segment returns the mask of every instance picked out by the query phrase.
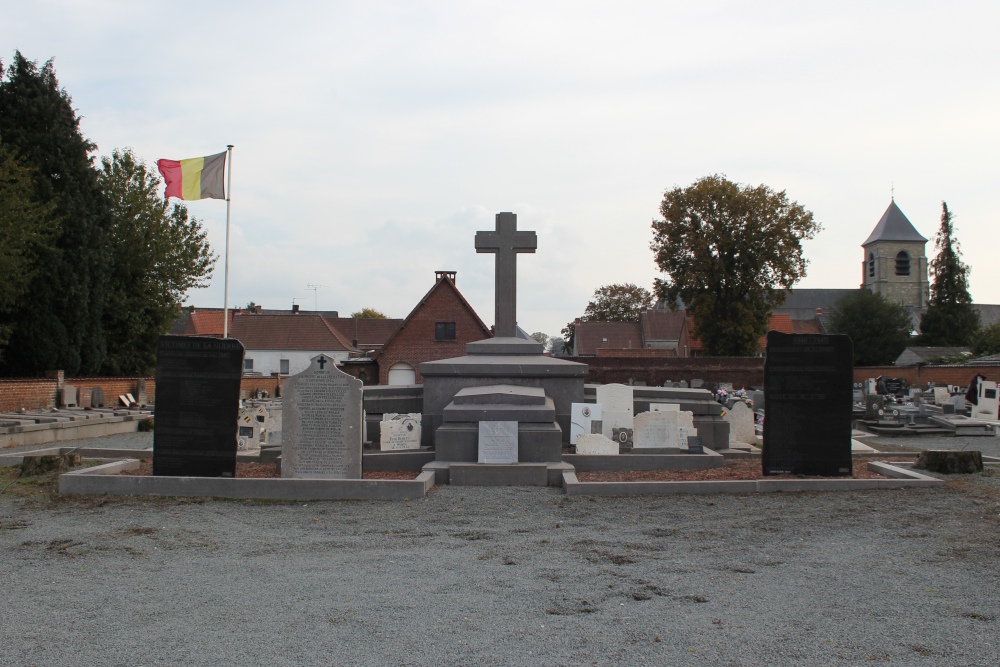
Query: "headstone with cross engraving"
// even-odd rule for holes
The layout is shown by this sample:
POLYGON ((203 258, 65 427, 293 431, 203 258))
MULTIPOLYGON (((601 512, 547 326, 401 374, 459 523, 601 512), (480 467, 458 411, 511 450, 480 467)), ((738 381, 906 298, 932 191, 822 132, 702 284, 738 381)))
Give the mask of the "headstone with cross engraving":
POLYGON ((321 479, 361 479, 362 447, 362 382, 337 369, 333 359, 322 354, 311 359, 310 366, 304 371, 287 379, 283 384, 282 449, 282 477, 321 479))

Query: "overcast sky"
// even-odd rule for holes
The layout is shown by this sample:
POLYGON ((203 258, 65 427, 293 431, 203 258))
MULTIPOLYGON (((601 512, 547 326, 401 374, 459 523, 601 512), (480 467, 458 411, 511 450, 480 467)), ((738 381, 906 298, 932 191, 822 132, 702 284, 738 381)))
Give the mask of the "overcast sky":
MULTIPOLYGON (((944 199, 952 210, 977 303, 1000 303, 1000 271, 996 268, 1000 139, 1000 3, 900 1, 616 2, 374 2, 169 2, 35 0, 2 3, 0 59, 9 64, 15 49, 38 62, 54 57, 57 74, 82 118, 82 131, 104 154, 129 146, 151 166, 158 158, 180 159, 217 153, 234 143, 229 304, 338 310, 344 315, 366 306, 403 318, 433 284, 435 270, 456 270, 458 286, 488 325, 493 323, 493 257, 474 253, 474 232, 492 228, 495 212, 515 211, 519 228, 538 232, 538 254, 518 256, 519 325, 554 334, 583 310, 597 286, 628 281, 650 288, 657 271, 648 247, 663 191, 718 172, 740 183, 766 184, 812 210, 825 230, 804 246, 810 267, 801 287, 857 287, 861 281, 862 243, 889 204, 893 184, 897 203, 919 231, 932 240, 944 199)), ((211 287, 190 293, 187 304, 222 307, 225 202, 190 201, 189 211, 204 222, 219 260, 211 287)))

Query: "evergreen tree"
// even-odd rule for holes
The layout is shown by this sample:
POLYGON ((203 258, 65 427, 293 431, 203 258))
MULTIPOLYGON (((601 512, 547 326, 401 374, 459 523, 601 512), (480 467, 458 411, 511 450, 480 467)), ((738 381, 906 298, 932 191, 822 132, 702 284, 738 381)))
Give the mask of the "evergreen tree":
POLYGON ((954 237, 952 218, 946 203, 942 202, 941 224, 935 239, 936 256, 931 262, 931 273, 933 277, 929 305, 921 320, 921 344, 927 346, 962 346, 968 344, 979 327, 979 316, 972 303, 968 288, 969 267, 961 261, 961 253, 959 243, 954 237))
POLYGON ((911 342, 912 320, 905 307, 890 301, 880 294, 875 294, 867 289, 861 289, 842 298, 831 309, 829 320, 830 332, 849 335, 853 343, 854 365, 859 366, 875 366, 892 364, 911 342))
POLYGON ((80 134, 79 121, 68 94, 59 87, 51 60, 40 67, 17 52, 5 73, 0 64, 0 139, 17 153, 20 164, 31 169, 35 201, 43 205, 51 204, 61 224, 52 246, 39 254, 39 270, 26 291, 14 319, 15 325, 0 370, 4 375, 41 375, 45 370, 62 369, 69 375, 98 373, 105 357, 105 341, 102 322, 108 264, 106 237, 110 220, 90 154, 95 147, 80 134))
POLYGON ((38 255, 47 248, 58 223, 52 214, 53 206, 40 204, 35 201, 33 177, 30 170, 18 164, 13 153, 0 142, 0 359, 13 330, 18 307, 31 281, 39 271, 38 255))
POLYGON ((116 375, 149 374, 155 369, 157 340, 159 335, 167 332, 180 311, 180 304, 189 289, 204 286, 211 274, 215 259, 212 255, 200 222, 189 216, 183 205, 171 205, 159 195, 160 181, 131 150, 127 149, 102 158, 99 182, 110 208, 112 224, 108 237, 111 256, 108 296, 104 316, 104 324, 108 342, 108 353, 102 369, 105 374, 116 375))

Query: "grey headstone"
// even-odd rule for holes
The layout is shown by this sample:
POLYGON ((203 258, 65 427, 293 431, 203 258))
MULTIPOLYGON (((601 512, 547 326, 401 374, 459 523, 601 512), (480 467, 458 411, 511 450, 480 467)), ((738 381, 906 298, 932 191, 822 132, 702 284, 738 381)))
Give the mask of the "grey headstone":
POLYGON ((696 378, 691 380, 690 384, 690 388, 702 388, 704 385, 704 380, 696 378))
POLYGON ((688 388, 688 384, 687 381, 681 381, 677 383, 677 388, 688 388))
POLYGON ((953 415, 956 414, 956 408, 955 403, 949 401, 945 403, 941 406, 942 408, 942 414, 949 414, 953 415))
POLYGON ((312 359, 309 367, 303 372, 288 378, 283 385, 282 448, 282 477, 317 479, 359 479, 362 475, 362 382, 337 369, 333 359, 324 355, 318 355, 312 359))
POLYGON ((141 406, 149 404, 148 403, 146 380, 141 378, 136 381, 135 396, 136 403, 137 403, 141 406))
POLYGON ((516 421, 479 421, 478 462, 490 464, 506 464, 518 462, 518 425, 516 421))
POLYGON ((103 390, 101 386, 91 387, 91 398, 90 407, 104 407, 104 399, 103 390))
POLYGON ((77 387, 69 385, 63 385, 60 397, 60 407, 78 407, 77 387))
POLYGON ((414 418, 400 419, 384 420, 380 425, 380 450, 385 451, 420 449, 421 435, 421 425, 419 420, 414 418))
POLYGON ((765 409, 765 392, 757 390, 750 393, 750 397, 753 404, 754 411, 761 410, 765 409))
POLYGON ((702 440, 699 436, 688 436, 687 440, 688 450, 688 454, 704 454, 704 450, 702 440))
POLYGON ((633 446, 633 428, 613 428, 613 440, 617 442, 621 446, 627 447, 629 448, 633 446))

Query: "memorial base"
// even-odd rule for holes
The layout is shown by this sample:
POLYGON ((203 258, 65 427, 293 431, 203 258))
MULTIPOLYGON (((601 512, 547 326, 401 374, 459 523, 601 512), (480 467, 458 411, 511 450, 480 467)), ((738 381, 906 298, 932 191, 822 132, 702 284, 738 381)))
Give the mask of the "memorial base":
POLYGON ((562 486, 563 472, 573 472, 573 466, 563 462, 502 464, 487 464, 439 461, 431 462, 424 466, 423 472, 433 472, 435 476, 435 484, 443 484, 468 486, 562 486))

